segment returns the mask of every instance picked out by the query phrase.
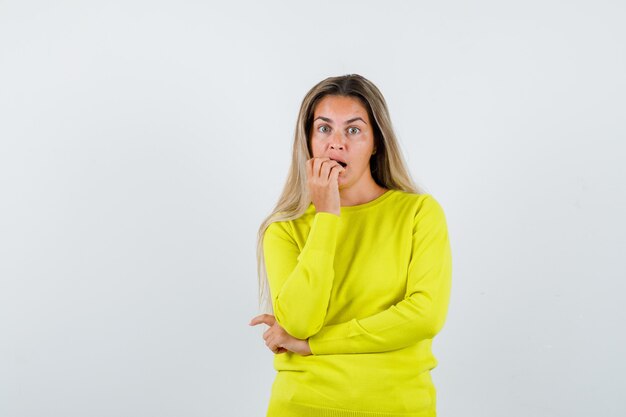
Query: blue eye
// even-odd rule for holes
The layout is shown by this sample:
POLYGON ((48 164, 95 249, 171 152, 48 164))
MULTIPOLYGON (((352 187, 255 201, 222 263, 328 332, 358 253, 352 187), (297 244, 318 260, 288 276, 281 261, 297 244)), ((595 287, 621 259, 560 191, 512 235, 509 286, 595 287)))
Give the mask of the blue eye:
MULTIPOLYGON (((318 131, 323 128, 324 128, 328 127, 326 125, 322 125, 318 127, 318 131)), ((323 131, 322 133, 324 133, 323 131)))
POLYGON ((356 127, 352 127, 348 129, 356 129, 358 132, 355 132, 355 134, 359 132, 360 132, 360 129, 356 127))

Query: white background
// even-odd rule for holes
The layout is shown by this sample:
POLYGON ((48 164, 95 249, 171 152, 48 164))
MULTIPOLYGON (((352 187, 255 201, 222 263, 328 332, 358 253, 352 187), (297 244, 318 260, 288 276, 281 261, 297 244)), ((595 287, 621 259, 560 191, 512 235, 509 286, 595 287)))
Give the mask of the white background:
POLYGON ((447 216, 453 251, 453 290, 447 323, 432 345, 439 364, 433 371, 440 417, 469 416, 624 416, 626 376, 624 321, 625 189, 626 6, 620 1, 277 2, 127 1, 0 1, 0 414, 4 417, 264 416, 274 375, 272 355, 261 336, 266 327, 246 325, 257 312, 256 239, 258 226, 274 205, 287 176, 297 112, 305 92, 327 76, 359 73, 374 82, 385 95, 403 152, 416 181, 441 202, 447 216))

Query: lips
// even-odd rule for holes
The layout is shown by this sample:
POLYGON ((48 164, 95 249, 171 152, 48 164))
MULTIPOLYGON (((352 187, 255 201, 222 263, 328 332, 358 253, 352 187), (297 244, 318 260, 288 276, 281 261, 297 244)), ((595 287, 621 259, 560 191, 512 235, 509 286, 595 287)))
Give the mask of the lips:
POLYGON ((345 168, 347 165, 347 163, 341 159, 339 158, 333 157, 329 157, 330 159, 335 161, 339 163, 341 166, 345 168))

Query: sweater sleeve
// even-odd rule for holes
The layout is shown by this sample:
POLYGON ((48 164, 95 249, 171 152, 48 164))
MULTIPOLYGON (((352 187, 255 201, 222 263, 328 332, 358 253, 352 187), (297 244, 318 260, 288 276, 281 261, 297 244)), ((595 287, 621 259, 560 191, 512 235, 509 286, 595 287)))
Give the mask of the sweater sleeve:
POLYGON ((306 241, 301 251, 293 238, 283 225, 275 222, 270 224, 266 230, 263 239, 264 257, 275 319, 286 332, 296 338, 305 339, 316 333, 322 328, 328 308, 334 277, 334 259, 340 216, 327 212, 316 212, 306 241))
POLYGON ((382 311, 366 317, 326 326, 308 339, 311 352, 316 355, 331 354, 383 352, 403 348, 427 339, 431 339, 442 329, 447 313, 451 287, 451 276, 452 268, 451 251, 445 215, 441 206, 431 195, 426 195, 415 217, 412 238, 412 249, 407 278, 407 286, 404 299, 382 311))

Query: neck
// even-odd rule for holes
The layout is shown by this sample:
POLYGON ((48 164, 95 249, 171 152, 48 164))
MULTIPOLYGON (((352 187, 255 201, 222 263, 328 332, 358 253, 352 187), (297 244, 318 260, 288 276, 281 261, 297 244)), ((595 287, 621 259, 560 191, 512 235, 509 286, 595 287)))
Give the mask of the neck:
POLYGON ((367 182, 366 184, 359 186, 353 186, 341 189, 339 189, 341 203, 341 206, 352 206, 366 203, 373 200, 383 194, 387 189, 378 185, 372 178, 371 182, 367 182))

